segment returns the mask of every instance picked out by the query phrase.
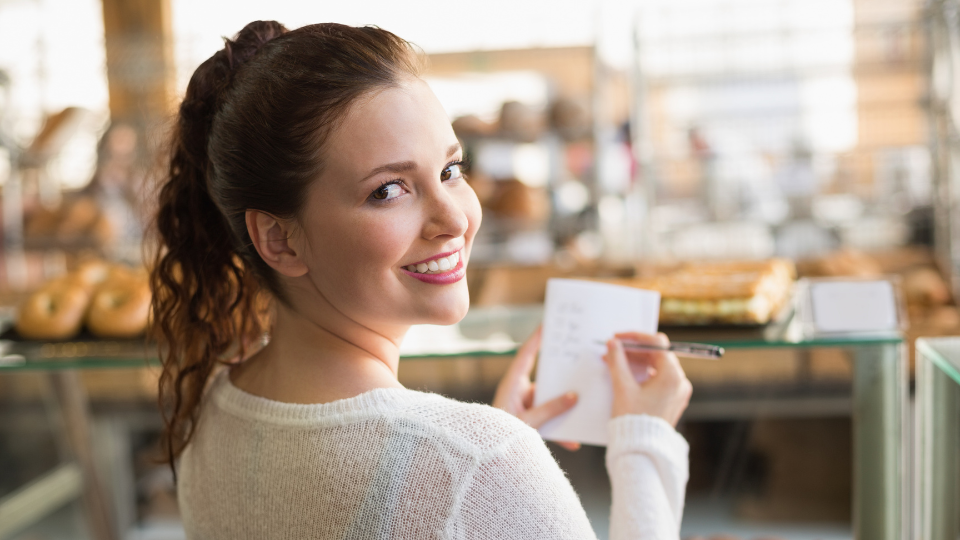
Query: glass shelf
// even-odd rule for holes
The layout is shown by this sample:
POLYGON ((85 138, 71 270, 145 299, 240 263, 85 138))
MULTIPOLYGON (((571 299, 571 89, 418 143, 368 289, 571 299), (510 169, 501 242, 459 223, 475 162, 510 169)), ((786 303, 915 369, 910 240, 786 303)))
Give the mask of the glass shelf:
MULTIPOLYGON (((512 356, 520 345, 537 327, 542 319, 542 305, 473 307, 463 320, 452 326, 419 325, 412 328, 401 347, 401 358, 406 359, 439 359, 457 357, 512 356)), ((0 371, 125 368, 136 368, 160 365, 153 345, 136 340, 118 341, 77 340, 45 343, 12 341, 0 341, 0 371)), ((692 341, 714 344, 730 349, 847 347, 894 345, 902 343, 903 339, 900 333, 804 336, 796 319, 788 316, 785 321, 758 327, 680 327, 663 329, 674 341, 692 341)))

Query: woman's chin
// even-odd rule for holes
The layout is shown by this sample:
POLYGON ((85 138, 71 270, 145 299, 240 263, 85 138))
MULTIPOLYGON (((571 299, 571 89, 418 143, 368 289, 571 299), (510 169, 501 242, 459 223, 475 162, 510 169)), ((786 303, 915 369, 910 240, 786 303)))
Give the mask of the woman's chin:
POLYGON ((466 315, 469 308, 469 295, 465 292, 461 295, 457 295, 457 297, 430 305, 424 318, 428 319, 423 324, 444 325, 450 325, 458 323, 466 315))

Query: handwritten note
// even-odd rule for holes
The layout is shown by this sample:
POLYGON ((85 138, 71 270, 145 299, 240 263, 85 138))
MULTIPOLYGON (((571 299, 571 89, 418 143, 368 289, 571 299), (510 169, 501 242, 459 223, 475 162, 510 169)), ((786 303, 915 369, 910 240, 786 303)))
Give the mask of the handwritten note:
POLYGON ((657 331, 660 298, 659 293, 622 286, 569 279, 550 279, 547 285, 542 340, 536 375, 535 406, 571 391, 579 393, 579 401, 572 410, 542 426, 539 431, 546 440, 574 441, 601 446, 608 444, 606 426, 611 414, 612 390, 610 375, 602 356, 606 350, 603 344, 617 332, 634 331, 653 334, 657 331))

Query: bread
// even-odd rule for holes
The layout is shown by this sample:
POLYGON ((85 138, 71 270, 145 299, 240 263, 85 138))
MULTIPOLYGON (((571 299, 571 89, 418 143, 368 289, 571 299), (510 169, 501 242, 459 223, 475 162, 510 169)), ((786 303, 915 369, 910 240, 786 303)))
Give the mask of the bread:
POLYGON ((81 327, 90 296, 81 284, 70 278, 62 278, 48 283, 26 299, 19 309, 15 328, 23 338, 35 340, 52 340, 67 339, 77 334, 81 327))

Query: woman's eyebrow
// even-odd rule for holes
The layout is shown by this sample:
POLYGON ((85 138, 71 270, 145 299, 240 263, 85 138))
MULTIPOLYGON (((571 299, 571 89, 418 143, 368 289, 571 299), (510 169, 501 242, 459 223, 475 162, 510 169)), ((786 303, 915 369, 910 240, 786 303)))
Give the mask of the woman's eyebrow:
POLYGON ((362 179, 361 182, 365 181, 371 177, 383 172, 389 172, 398 173, 411 171, 416 169, 416 163, 412 161, 403 161, 388 164, 377 167, 371 170, 371 172, 362 179))
MULTIPOLYGON (((399 162, 391 163, 374 168, 361 181, 361 182, 365 181, 371 177, 383 172, 388 172, 397 173, 408 172, 416 169, 417 167, 416 163, 412 161, 403 161, 399 162)), ((454 155, 462 148, 458 141, 449 147, 447 155, 448 158, 454 155)))

